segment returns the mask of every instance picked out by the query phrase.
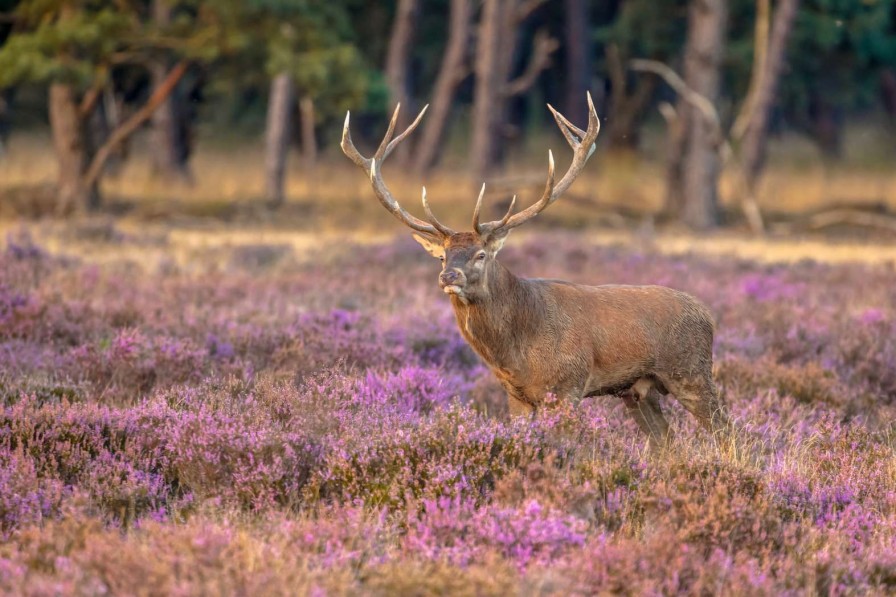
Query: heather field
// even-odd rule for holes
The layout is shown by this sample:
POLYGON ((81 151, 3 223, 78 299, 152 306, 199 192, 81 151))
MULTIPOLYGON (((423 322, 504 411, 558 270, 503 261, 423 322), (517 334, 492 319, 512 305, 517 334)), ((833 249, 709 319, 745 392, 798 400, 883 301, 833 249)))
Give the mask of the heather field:
POLYGON ((14 230, 0 248, 0 593, 12 595, 436 595, 702 594, 709 595, 842 595, 894 593, 896 584, 896 268, 890 263, 764 263, 713 253, 673 255, 634 246, 600 246, 586 233, 534 233, 510 239, 501 260, 518 274, 594 283, 658 283, 688 291, 707 303, 718 320, 715 376, 740 427, 731 440, 717 447, 673 401, 666 398, 678 439, 667 452, 654 455, 617 398, 598 397, 577 404, 555 403, 533 420, 508 418, 502 392, 457 332, 447 299, 436 287, 438 265, 409 238, 363 243, 321 241, 301 248, 285 242, 232 243, 173 254, 170 235, 106 227, 60 238, 14 230))

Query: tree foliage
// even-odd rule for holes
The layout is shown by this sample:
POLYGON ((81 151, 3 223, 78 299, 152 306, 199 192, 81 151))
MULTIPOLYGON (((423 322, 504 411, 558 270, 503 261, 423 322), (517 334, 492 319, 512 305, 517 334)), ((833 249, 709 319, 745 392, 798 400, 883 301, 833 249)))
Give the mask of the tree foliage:
POLYGON ((783 82, 781 98, 789 113, 798 115, 809 110, 813 95, 821 95, 830 103, 844 110, 868 107, 878 91, 876 72, 884 65, 896 66, 896 37, 894 33, 894 0, 804 0, 797 17, 790 59, 790 72, 783 82))

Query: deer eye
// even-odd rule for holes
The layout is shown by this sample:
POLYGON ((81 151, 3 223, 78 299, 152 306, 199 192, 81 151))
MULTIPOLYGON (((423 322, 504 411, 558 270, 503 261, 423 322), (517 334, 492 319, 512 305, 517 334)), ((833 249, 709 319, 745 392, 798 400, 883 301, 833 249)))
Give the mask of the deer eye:
POLYGON ((485 259, 486 258, 486 254, 485 252, 481 252, 476 255, 475 259, 480 261, 485 259))

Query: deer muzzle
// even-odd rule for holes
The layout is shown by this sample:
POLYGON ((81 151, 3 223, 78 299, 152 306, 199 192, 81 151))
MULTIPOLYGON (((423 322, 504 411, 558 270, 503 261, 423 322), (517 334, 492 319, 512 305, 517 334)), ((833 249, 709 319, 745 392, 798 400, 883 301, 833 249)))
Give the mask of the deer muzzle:
POLYGON ((455 269, 449 269, 442 272, 439 277, 439 284, 443 291, 448 294, 462 294, 466 281, 466 277, 462 271, 455 269))

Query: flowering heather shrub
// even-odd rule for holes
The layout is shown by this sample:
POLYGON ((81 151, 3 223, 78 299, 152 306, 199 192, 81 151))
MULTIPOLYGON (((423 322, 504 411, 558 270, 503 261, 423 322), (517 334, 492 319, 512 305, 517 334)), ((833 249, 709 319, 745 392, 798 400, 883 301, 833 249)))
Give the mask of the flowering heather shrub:
MULTIPOLYGON (((672 257, 590 245, 575 236, 546 235, 505 248, 502 261, 521 274, 595 283, 661 283, 692 292, 717 315, 716 376, 741 428, 731 444, 715 448, 674 401, 664 401, 679 438, 667 454, 653 456, 622 405, 608 396, 551 405, 534 420, 508 420, 500 388, 460 336, 447 302, 435 284, 436 265, 407 238, 358 250, 325 247, 305 263, 288 248, 253 245, 207 264, 211 251, 198 252, 188 264, 148 269, 112 260, 99 265, 47 252, 26 235, 14 235, 0 256, 0 594, 142 594, 150 589, 161 594, 691 594, 784 595, 893 593, 896 589, 896 271, 890 266, 764 265, 724 258, 672 257)), ((138 234, 114 242, 140 244, 138 234)))
POLYGON ((465 566, 481 558, 490 551, 497 550, 503 558, 508 559, 521 567, 533 562, 550 562, 572 547, 581 547, 584 543, 585 522, 572 516, 546 511, 538 501, 530 500, 521 510, 491 506, 477 507, 474 501, 446 498, 426 501, 421 516, 409 522, 405 543, 406 549, 429 559, 444 559, 456 565, 465 566))

